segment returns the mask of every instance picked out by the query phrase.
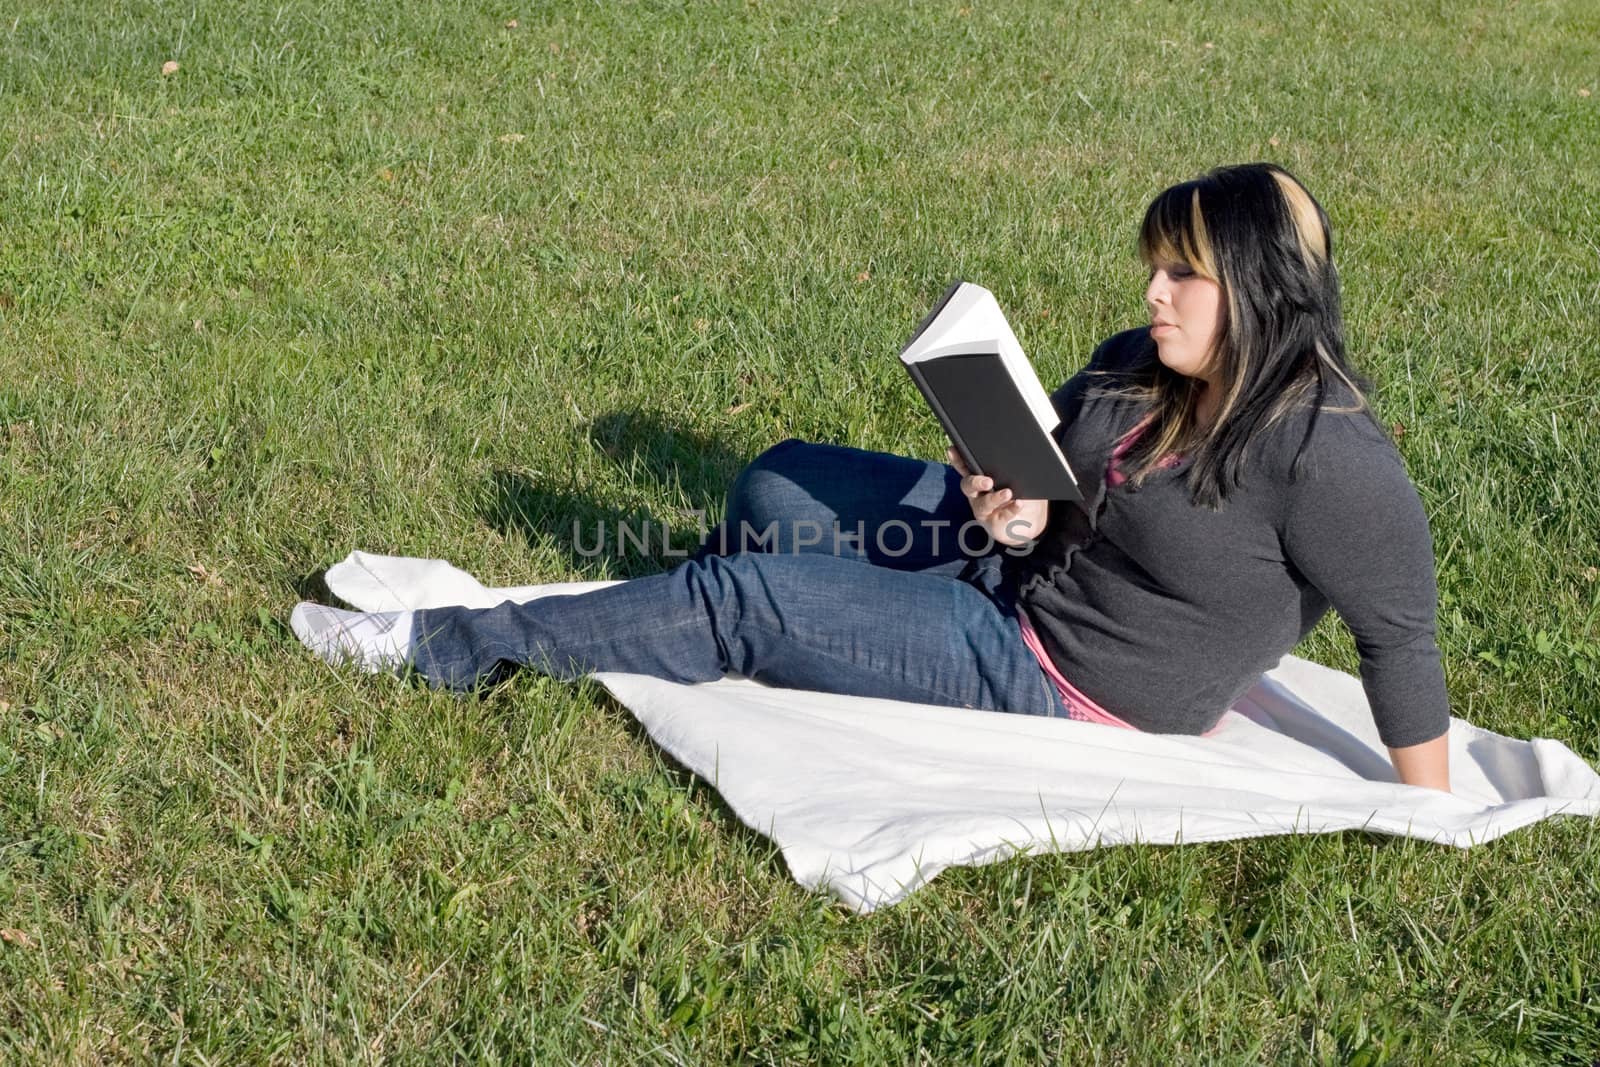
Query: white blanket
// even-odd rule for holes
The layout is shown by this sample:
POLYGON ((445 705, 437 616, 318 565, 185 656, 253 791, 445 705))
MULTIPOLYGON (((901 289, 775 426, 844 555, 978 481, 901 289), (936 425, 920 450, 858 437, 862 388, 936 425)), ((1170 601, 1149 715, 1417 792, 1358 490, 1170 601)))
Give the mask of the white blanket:
MULTIPOLYGON (((1288 656, 1226 714, 1217 731, 1205 738, 1140 733, 1096 724, 771 688, 737 678, 688 686, 639 675, 603 673, 596 676, 675 759, 714 786, 742 821, 777 842, 795 880, 808 887, 826 887, 859 912, 901 900, 948 866, 985 864, 1024 851, 1070 851, 1123 843, 1171 844, 1265 835, 1362 829, 1467 848, 1554 814, 1600 815, 1600 775, 1556 740, 1514 740, 1453 719, 1449 736, 1453 794, 1398 784, 1357 678, 1288 656)), ((444 562, 355 553, 326 572, 330 590, 359 609, 371 611, 456 605, 485 606, 601 587, 602 581, 486 590, 472 576, 444 562)))

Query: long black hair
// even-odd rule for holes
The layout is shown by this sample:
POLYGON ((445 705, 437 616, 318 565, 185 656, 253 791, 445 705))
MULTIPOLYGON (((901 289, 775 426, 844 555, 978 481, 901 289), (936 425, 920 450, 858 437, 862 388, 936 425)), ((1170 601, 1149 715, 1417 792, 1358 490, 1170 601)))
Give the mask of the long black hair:
POLYGON ((1370 412, 1367 384, 1350 363, 1345 352, 1338 277, 1332 259, 1331 231, 1324 210, 1297 179, 1277 165, 1261 163, 1222 167, 1161 192, 1148 207, 1139 233, 1139 253, 1146 264, 1177 262, 1220 284, 1225 317, 1211 359, 1223 392, 1210 425, 1200 426, 1197 415, 1202 383, 1168 369, 1154 359, 1130 390, 1151 406, 1151 423, 1127 456, 1131 480, 1137 485, 1171 453, 1191 456, 1188 482, 1195 504, 1217 509, 1242 480, 1250 448, 1289 412, 1309 406, 1309 417, 1292 470, 1300 471, 1304 448, 1329 397, 1340 397, 1340 410, 1370 412))

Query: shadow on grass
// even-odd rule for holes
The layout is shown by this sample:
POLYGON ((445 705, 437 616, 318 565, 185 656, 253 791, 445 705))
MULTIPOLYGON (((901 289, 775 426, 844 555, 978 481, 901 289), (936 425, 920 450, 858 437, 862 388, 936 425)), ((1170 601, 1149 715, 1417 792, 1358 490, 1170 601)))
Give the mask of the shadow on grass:
POLYGON ((564 552, 572 569, 586 578, 633 577, 666 569, 699 546, 702 531, 697 510, 706 522, 721 508, 724 490, 744 464, 746 458, 721 437, 673 428, 654 415, 636 412, 612 412, 596 420, 589 434, 591 443, 613 461, 641 491, 655 496, 678 495, 690 502, 684 514, 662 516, 607 506, 574 489, 541 484, 522 472, 495 470, 481 518, 504 532, 516 532, 531 541, 553 544, 564 552))
POLYGON ((291 588, 298 600, 327 604, 337 602, 326 582, 326 568, 321 568, 291 581, 291 588))

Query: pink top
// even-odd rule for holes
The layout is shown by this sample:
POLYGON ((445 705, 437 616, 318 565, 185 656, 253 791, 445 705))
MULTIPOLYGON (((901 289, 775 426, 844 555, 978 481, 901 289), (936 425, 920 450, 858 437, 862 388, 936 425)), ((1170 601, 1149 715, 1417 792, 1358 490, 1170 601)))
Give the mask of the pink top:
MULTIPOLYGON (((1043 671, 1056 688, 1066 709, 1068 718, 1133 730, 1137 728, 1104 709, 1077 689, 1061 673, 1044 648, 1035 629, 1025 613, 1018 611, 1018 620, 1024 642, 1039 662, 1043 671)), ((1149 423, 1147 418, 1127 432, 1115 447, 1108 461, 1105 481, 1109 487, 1118 487, 1126 481, 1126 476, 1118 466, 1120 460, 1138 439, 1149 423)), ((1178 456, 1169 456, 1160 461, 1163 467, 1175 466, 1182 458, 1178 456)), ((1215 726, 1201 736, 1209 736, 1219 728, 1215 726)))
MULTIPOLYGON (((1137 441, 1151 421, 1149 416, 1127 432, 1114 448, 1107 465, 1106 480, 1107 486, 1113 488, 1121 486, 1128 479, 1118 464, 1121 459, 1137 441)), ((1181 461, 1182 457, 1173 453, 1160 458, 1157 465, 1164 469, 1174 467, 1181 461)))
POLYGON ((1038 660, 1045 674, 1055 686, 1067 711, 1067 717, 1074 720, 1094 722, 1126 729, 1137 729, 1130 724, 1102 708, 1095 702, 1076 689, 1060 672, 1043 647, 1035 630, 1025 613, 1019 612, 1018 618, 1023 640, 1038 660))

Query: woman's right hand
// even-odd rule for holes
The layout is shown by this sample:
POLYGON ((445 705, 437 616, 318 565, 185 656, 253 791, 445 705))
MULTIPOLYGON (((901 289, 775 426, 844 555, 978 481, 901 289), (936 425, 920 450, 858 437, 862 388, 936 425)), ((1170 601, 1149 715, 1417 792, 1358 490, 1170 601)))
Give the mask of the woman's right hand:
POLYGON ((1008 546, 1020 546, 1041 536, 1048 521, 1048 500, 1014 499, 1009 489, 995 490, 993 478, 982 475, 975 475, 967 468, 958 451, 952 446, 947 453, 950 464, 962 475, 960 486, 970 505, 975 519, 981 523, 996 542, 1008 546))

